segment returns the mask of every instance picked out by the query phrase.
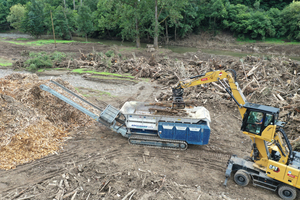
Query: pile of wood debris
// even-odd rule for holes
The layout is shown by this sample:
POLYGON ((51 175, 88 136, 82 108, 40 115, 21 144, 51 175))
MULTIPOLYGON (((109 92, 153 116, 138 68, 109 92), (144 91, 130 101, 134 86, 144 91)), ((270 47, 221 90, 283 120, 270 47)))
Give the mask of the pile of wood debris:
MULTIPOLYGON (((202 60, 203 56, 202 53, 197 52, 195 53, 186 53, 185 57, 190 57, 186 61, 182 60, 181 61, 164 58, 158 58, 152 57, 148 60, 142 57, 125 60, 116 59, 112 62, 111 67, 107 67, 103 62, 100 69, 97 66, 101 60, 82 55, 81 57, 82 67, 89 65, 96 70, 105 71, 116 73, 129 73, 138 78, 150 78, 154 81, 165 86, 166 90, 157 96, 157 101, 172 101, 172 93, 170 88, 176 84, 180 80, 193 76, 198 75, 214 70, 234 69, 237 74, 237 81, 248 102, 271 106, 281 108, 280 120, 287 122, 286 129, 291 140, 298 138, 300 131, 300 91, 299 87, 300 83, 300 65, 296 62, 286 57, 265 57, 247 56, 242 59, 232 58, 222 59, 222 57, 210 59, 202 60), (94 66, 89 63, 92 61, 96 63, 94 66)), ((231 107, 234 103, 230 101, 230 97, 223 88, 216 83, 212 83, 204 85, 198 86, 185 89, 184 99, 189 101, 198 102, 197 105, 202 105, 208 102, 212 103, 217 101, 225 103, 231 107)))
MULTIPOLYGON (((42 84, 45 84, 61 93, 76 102, 77 100, 69 96, 62 90, 46 80, 41 80, 34 74, 23 74, 15 73, 0 79, 0 169, 8 169, 15 168, 17 165, 35 160, 57 151, 61 149, 64 141, 68 135, 70 131, 75 130, 82 126, 86 127, 92 124, 92 119, 71 106, 58 99, 49 93, 43 91, 38 87, 42 84)), ((72 86, 60 79, 55 80, 72 91, 78 93, 72 86)), ((86 106, 88 109, 92 109, 86 106)))
MULTIPOLYGON (((156 100, 165 102, 172 101, 172 95, 171 86, 174 86, 180 80, 193 76, 198 75, 214 70, 234 69, 237 73, 237 80, 246 98, 249 102, 281 108, 280 121, 289 121, 286 127, 286 129, 291 140, 298 138, 300 131, 300 127, 298 122, 300 122, 300 65, 288 58, 284 57, 263 57, 247 56, 242 59, 218 56, 217 58, 207 57, 207 54, 199 52, 193 53, 185 53, 183 57, 187 60, 173 60, 166 57, 152 56, 149 60, 143 57, 135 57, 134 54, 132 59, 123 60, 117 56, 109 58, 104 54, 91 53, 86 55, 82 53, 79 59, 75 59, 72 61, 66 61, 58 64, 52 67, 83 68, 91 68, 94 70, 115 73, 129 73, 138 78, 149 78, 153 81, 165 86, 166 91, 157 95, 156 100)), ((184 99, 196 102, 198 106, 207 103, 222 102, 232 107, 234 103, 230 101, 230 97, 223 88, 216 83, 211 83, 204 85, 198 86, 185 89, 184 99)))
MULTIPOLYGON (((287 122, 286 129, 291 140, 294 140, 298 138, 300 134, 300 88, 300 66, 299 64, 284 57, 275 57, 262 60, 260 57, 248 56, 241 60, 229 60, 225 62, 212 60, 213 61, 202 61, 197 65, 185 65, 185 71, 189 74, 198 75, 209 71, 223 69, 234 69, 237 74, 237 81, 248 102, 249 102, 276 107, 281 109, 280 118, 281 121, 287 122)), ((209 83, 211 84, 201 85, 185 89, 184 98, 187 100, 195 100, 201 104, 208 102, 212 103, 217 102, 221 102, 226 104, 231 107, 234 105, 234 101, 229 101, 230 97, 224 89, 216 83, 209 83)), ((189 77, 182 74, 179 67, 177 70, 168 70, 169 77, 173 77, 177 81, 189 77)), ((172 100, 172 93, 170 89, 165 92, 163 92, 156 98, 161 101, 172 100)), ((166 81, 158 80, 163 84, 171 86, 170 81, 166 81)), ((299 146, 296 141, 291 141, 295 146, 299 146)))

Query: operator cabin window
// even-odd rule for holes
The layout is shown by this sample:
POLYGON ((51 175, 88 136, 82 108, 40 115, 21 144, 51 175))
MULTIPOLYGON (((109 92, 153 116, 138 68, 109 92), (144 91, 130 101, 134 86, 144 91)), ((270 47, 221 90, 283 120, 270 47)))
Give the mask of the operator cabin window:
POLYGON ((262 128, 264 116, 265 115, 261 112, 251 111, 249 115, 248 116, 246 130, 247 131, 251 133, 258 134, 256 135, 261 135, 262 128))
POLYGON ((273 125, 273 115, 269 114, 265 114, 264 116, 264 113, 255 111, 251 111, 248 116, 247 122, 246 131, 252 133, 259 135, 261 135, 261 132, 269 125, 273 125))

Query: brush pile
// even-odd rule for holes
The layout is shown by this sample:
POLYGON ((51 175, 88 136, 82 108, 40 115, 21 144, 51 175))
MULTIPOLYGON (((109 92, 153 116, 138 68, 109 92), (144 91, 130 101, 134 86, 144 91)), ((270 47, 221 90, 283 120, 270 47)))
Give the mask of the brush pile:
MULTIPOLYGON (((87 68, 98 71, 123 74, 129 73, 137 78, 148 78, 164 86, 167 89, 156 97, 156 101, 163 102, 168 102, 172 101, 172 94, 171 87, 177 84, 179 80, 198 75, 214 70, 221 70, 232 69, 236 71, 237 75, 237 81, 248 102, 281 108, 280 121, 290 122, 286 125, 286 129, 291 140, 296 139, 300 133, 300 69, 300 65, 286 57, 263 57, 247 56, 242 59, 220 56, 213 58, 213 56, 201 52, 189 53, 183 54, 184 59, 179 58, 174 60, 154 54, 149 60, 143 57, 136 57, 133 54, 133 58, 124 60, 117 56, 117 51, 111 57, 101 54, 92 53, 85 55, 82 52, 80 58, 65 62, 58 65, 58 67, 77 68, 87 68)), ((194 102, 198 105, 202 105, 208 103, 222 102, 231 107, 235 104, 230 100, 230 97, 222 87, 216 83, 196 86, 185 89, 184 99, 194 102)), ((87 79, 93 75, 84 75, 87 79)))
MULTIPOLYGON (((170 88, 178 83, 179 80, 206 73, 210 71, 232 69, 236 71, 237 81, 248 102, 281 108, 280 121, 288 122, 286 129, 291 140, 295 140, 300 135, 300 65, 288 58, 284 57, 263 57, 247 56, 242 59, 232 58, 225 59, 221 57, 215 58, 207 58, 206 54, 199 52, 195 53, 187 53, 183 56, 190 58, 185 61, 172 60, 167 58, 161 58, 153 56, 148 60, 142 57, 125 60, 114 59, 110 67, 101 64, 102 68, 94 68, 95 70, 106 71, 116 73, 130 73, 137 78, 149 78, 153 81, 165 86, 166 90, 157 96, 156 100, 162 102, 168 102, 172 101, 172 93, 170 88)), ((202 105, 206 103, 222 102, 231 107, 234 106, 234 102, 230 101, 230 97, 222 87, 216 83, 196 86, 185 89, 184 99, 194 102, 199 102, 195 105, 202 105)), ((89 61, 89 56, 82 56, 85 60, 85 62, 89 61)))

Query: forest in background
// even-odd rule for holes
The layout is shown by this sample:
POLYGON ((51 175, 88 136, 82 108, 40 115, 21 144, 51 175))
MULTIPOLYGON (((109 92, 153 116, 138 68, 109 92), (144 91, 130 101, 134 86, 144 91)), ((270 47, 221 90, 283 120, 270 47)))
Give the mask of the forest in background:
POLYGON ((153 41, 156 48, 159 42, 167 44, 171 40, 175 40, 187 37, 192 33, 197 34, 206 31, 216 34, 222 31, 229 32, 238 38, 243 39, 265 40, 267 38, 283 38, 290 41, 300 41, 300 2, 296 1, 286 0, 269 1, 265 0, 248 0, 244 1, 240 0, 29 0, 0 0, 0 31, 5 31, 13 29, 37 37, 44 34, 52 34, 54 29, 57 36, 63 39, 70 40, 74 34, 86 37, 119 39, 124 40, 135 41, 138 48, 141 40, 149 42, 153 41))

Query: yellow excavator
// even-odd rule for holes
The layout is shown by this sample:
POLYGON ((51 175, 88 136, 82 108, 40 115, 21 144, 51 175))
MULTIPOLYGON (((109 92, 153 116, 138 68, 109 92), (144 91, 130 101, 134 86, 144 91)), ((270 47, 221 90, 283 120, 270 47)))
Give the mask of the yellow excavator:
POLYGON ((249 158, 240 158, 233 154, 228 161, 225 176, 226 178, 224 183, 225 187, 232 173, 234 173, 234 181, 241 186, 246 186, 251 182, 256 186, 271 190, 276 191, 281 198, 287 200, 292 200, 296 198, 297 192, 300 188, 300 153, 293 150, 286 133, 282 130, 285 123, 278 120, 280 109, 273 107, 251 103, 247 102, 236 80, 236 72, 233 70, 216 70, 181 81, 172 89, 173 93, 173 107, 183 108, 185 105, 183 98, 184 88, 186 88, 212 82, 219 82, 226 91, 236 103, 242 118, 242 123, 241 130, 252 139, 252 150, 249 158))

